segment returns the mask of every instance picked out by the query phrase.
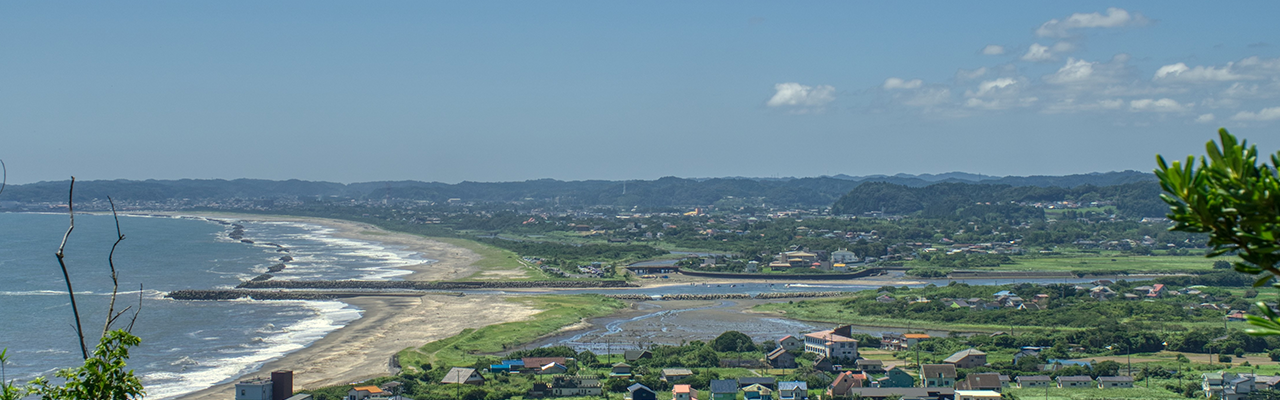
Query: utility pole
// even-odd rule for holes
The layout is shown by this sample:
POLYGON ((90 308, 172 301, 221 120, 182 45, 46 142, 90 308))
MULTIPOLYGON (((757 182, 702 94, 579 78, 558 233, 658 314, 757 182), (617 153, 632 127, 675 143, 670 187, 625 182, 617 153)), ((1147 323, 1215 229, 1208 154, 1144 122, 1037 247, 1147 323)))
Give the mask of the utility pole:
POLYGON ((915 351, 916 349, 916 359, 917 365, 921 370, 921 374, 922 378, 924 376, 923 371, 922 365, 920 361, 920 351, 919 347, 920 343, 921 342, 917 341, 915 351))

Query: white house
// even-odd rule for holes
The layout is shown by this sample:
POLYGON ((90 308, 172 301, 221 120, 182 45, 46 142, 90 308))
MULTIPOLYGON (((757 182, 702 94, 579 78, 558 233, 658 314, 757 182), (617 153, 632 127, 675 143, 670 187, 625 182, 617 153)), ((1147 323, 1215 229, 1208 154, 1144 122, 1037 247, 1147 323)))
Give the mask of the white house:
POLYGON ((830 359, 843 360, 854 360, 858 359, 857 340, 853 339, 850 326, 843 326, 835 329, 804 334, 804 351, 825 356, 830 359))

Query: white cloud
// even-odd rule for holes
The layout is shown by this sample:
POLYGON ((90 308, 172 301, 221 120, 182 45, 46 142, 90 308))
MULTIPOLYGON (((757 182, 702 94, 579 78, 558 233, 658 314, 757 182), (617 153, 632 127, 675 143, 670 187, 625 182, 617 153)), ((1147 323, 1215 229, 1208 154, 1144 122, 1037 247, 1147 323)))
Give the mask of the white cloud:
POLYGON ((1238 108, 1241 104, 1241 100, 1230 98, 1215 98, 1209 97, 1200 101, 1200 105, 1206 108, 1214 109, 1227 108, 1238 108))
POLYGON ((1068 58, 1067 63, 1055 73, 1044 78, 1048 83, 1063 84, 1079 83, 1089 81, 1094 73, 1094 66, 1098 63, 1082 60, 1077 60, 1073 58, 1068 58))
POLYGON ((1005 48, 1000 45, 996 45, 987 45, 982 49, 981 53, 985 55, 1001 55, 1005 53, 1005 48))
POLYGON ((1245 68, 1253 68, 1276 71, 1280 71, 1280 58, 1270 59, 1262 59, 1257 56, 1252 56, 1239 61, 1238 66, 1245 68))
POLYGON ((1119 99, 1104 99, 1089 103, 1077 103, 1073 97, 1045 107, 1042 112, 1049 113, 1062 113, 1084 111, 1107 110, 1114 110, 1122 108, 1125 104, 1123 100, 1119 99))
POLYGON ((1191 103, 1185 104, 1181 104, 1174 100, 1169 98, 1162 98, 1160 99, 1141 99, 1129 101, 1130 111, 1139 112, 1139 111, 1164 112, 1180 112, 1185 111, 1192 107, 1191 103))
POLYGON ((1280 119, 1280 107, 1263 108, 1259 112, 1243 111, 1238 113, 1232 117, 1233 120, 1242 121, 1268 121, 1280 119))
POLYGON ((1036 62, 1052 60, 1053 56, 1048 47, 1035 43, 1030 46, 1027 52, 1021 58, 1022 60, 1036 62))
POLYGON ((976 98, 970 98, 965 103, 965 107, 978 108, 990 110, 999 110, 1014 107, 1027 107, 1039 100, 1035 97, 1025 97, 1014 99, 995 99, 987 100, 976 98))
POLYGON ((1256 84, 1248 85, 1238 82, 1236 82, 1222 92, 1222 95, 1228 97, 1251 97, 1256 96, 1259 92, 1259 85, 1256 84))
POLYGON ((1064 41, 1060 41, 1055 43, 1051 49, 1052 53, 1064 53, 1073 51, 1077 48, 1075 44, 1068 42, 1064 41))
POLYGON ((1215 120, 1215 116, 1211 113, 1206 113, 1208 114, 1203 114, 1199 116, 1195 119, 1195 122, 1200 123, 1207 123, 1212 122, 1215 120))
POLYGON ((892 77, 886 79, 882 87, 887 90, 900 89, 915 89, 921 87, 923 84, 923 80, 917 79, 906 81, 900 78, 892 77))
POLYGON ((1147 20, 1138 14, 1132 15, 1124 9, 1116 8, 1108 8, 1105 15, 1096 12, 1092 13, 1075 13, 1063 20, 1053 19, 1044 23, 1036 30, 1036 34, 1041 37, 1068 37, 1072 29, 1087 28, 1110 28, 1144 24, 1147 20))
POLYGON ((980 67, 980 68, 973 70, 958 69, 955 77, 959 80, 971 80, 980 78, 985 75, 986 75, 987 71, 986 67, 980 67))
POLYGON ((1226 81, 1244 79, 1247 77, 1235 73, 1231 71, 1233 63, 1229 63, 1225 66, 1220 68, 1201 66, 1197 66, 1193 68, 1188 67, 1185 63, 1181 63, 1166 65, 1158 69, 1152 80, 1171 80, 1195 82, 1218 81, 1226 81))
POLYGON ((789 106, 812 107, 820 107, 835 100, 835 87, 827 85, 819 85, 814 87, 792 82, 790 83, 780 83, 775 85, 776 92, 766 104, 771 107, 789 106))
POLYGON ((975 93, 967 93, 971 96, 983 96, 994 93, 999 90, 1017 84, 1018 80, 1011 78, 999 78, 991 81, 985 81, 979 84, 978 91, 975 93))
POLYGON ((1140 96, 1166 96, 1178 94, 1184 94, 1189 91, 1185 88, 1179 87, 1159 86, 1143 84, 1122 84, 1118 85, 1111 85, 1097 93, 1104 96, 1129 96, 1133 97, 1140 96))
POLYGON ((1110 109, 1118 109, 1122 107, 1124 103, 1122 99, 1112 99, 1110 100, 1100 100, 1098 103, 1101 108, 1110 109))
POLYGON ((946 88, 932 88, 921 90, 913 96, 912 96, 901 101, 906 105, 920 107, 933 107, 950 102, 951 94, 950 90, 946 88))

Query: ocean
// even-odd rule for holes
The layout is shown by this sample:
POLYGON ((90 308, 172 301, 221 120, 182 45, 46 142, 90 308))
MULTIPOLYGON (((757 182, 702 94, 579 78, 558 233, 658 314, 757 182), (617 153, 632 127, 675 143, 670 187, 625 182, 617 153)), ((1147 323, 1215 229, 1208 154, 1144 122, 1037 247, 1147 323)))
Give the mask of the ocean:
MULTIPOLYGON (((332 229, 314 224, 169 217, 121 216, 120 224, 126 239, 116 248, 115 260, 121 286, 116 308, 133 307, 114 327, 124 327, 142 301, 133 332, 143 343, 132 350, 129 365, 142 380, 150 399, 168 399, 222 383, 259 368, 263 363, 302 348, 360 316, 362 311, 339 301, 235 301, 193 302, 164 299, 163 293, 180 289, 229 288, 263 273, 286 255, 293 258, 275 279, 344 279, 389 280, 411 273, 402 267, 428 262, 423 256, 394 246, 335 237, 332 229), (232 222, 243 224, 246 243, 229 237, 232 222)), ((74 329, 74 321, 61 270, 54 255, 69 222, 66 214, 0 213, 0 349, 8 349, 7 378, 23 381, 82 363, 74 329)), ((107 255, 116 236, 114 223, 110 215, 76 215, 76 227, 66 245, 65 255, 88 344, 92 348, 103 329, 111 286, 107 255)))

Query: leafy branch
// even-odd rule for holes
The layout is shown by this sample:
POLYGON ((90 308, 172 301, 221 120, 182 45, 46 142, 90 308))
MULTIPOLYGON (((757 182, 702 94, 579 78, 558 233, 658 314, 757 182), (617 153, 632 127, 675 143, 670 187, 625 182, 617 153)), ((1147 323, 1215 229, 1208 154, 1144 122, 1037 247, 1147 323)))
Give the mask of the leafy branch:
MULTIPOLYGON (((1255 282, 1254 287, 1265 285, 1280 276, 1280 240, 1277 236, 1280 226, 1280 179, 1277 175, 1277 168, 1280 164, 1280 152, 1270 157, 1271 164, 1260 163, 1257 147, 1238 140, 1225 129, 1219 129, 1219 144, 1211 141, 1206 144, 1206 155, 1197 160, 1189 155, 1184 162, 1167 163, 1162 156, 1157 156, 1158 168, 1155 172, 1165 193, 1160 197, 1171 206, 1168 216, 1176 224, 1169 230, 1210 234, 1208 244, 1211 248, 1206 257, 1214 257, 1229 254, 1238 256, 1241 261, 1233 262, 1233 269, 1246 274, 1261 275, 1255 282)), ((1258 303, 1262 316, 1251 315, 1246 320, 1257 328, 1246 330, 1251 336, 1280 335, 1280 317, 1264 303, 1258 303)))

